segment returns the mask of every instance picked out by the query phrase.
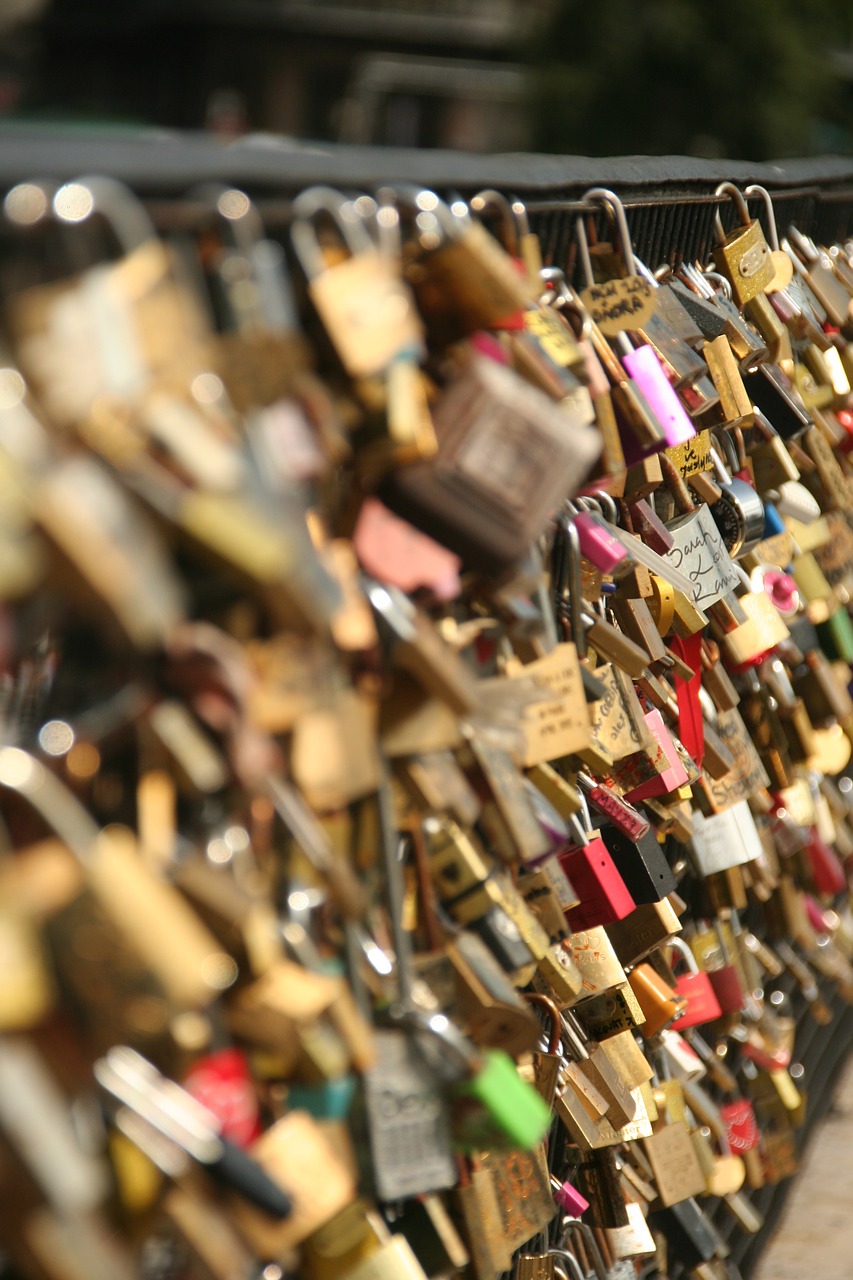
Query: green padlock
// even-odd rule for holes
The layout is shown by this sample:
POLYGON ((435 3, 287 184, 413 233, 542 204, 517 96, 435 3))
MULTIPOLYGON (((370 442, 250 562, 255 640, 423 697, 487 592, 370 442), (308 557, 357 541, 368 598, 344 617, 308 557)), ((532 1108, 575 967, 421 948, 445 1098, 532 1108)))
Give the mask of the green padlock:
POLYGON ((451 1105, 454 1145, 461 1151, 507 1149, 531 1150, 548 1132, 552 1118, 550 1109, 537 1090, 520 1076, 512 1059, 503 1050, 489 1049, 483 1052, 479 1067, 468 1080, 458 1085, 453 1092, 451 1105))
POLYGON ((445 1014, 426 1011, 411 1002, 407 1005, 392 1006, 388 1012, 392 1020, 413 1032, 419 1032, 418 1041, 425 1058, 442 1076, 450 1103, 453 1147, 460 1152, 491 1150, 531 1150, 547 1133, 552 1120, 550 1108, 535 1088, 519 1075, 513 1059, 501 1049, 479 1050, 445 1014))

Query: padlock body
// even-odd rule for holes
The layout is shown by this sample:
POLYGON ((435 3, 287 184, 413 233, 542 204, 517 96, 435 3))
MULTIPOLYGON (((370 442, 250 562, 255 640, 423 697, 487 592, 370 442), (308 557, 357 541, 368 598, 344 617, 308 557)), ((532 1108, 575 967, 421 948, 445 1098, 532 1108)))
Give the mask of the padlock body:
POLYGON ((678 1023, 679 1031, 713 1021, 723 1014, 708 973, 699 972, 683 974, 677 977, 676 990, 687 1002, 687 1007, 678 1023))
POLYGON ((578 932, 591 927, 613 923, 624 918, 634 910, 636 905, 600 835, 595 835, 586 845, 559 855, 559 862, 580 898, 580 902, 565 913, 573 932, 578 932))

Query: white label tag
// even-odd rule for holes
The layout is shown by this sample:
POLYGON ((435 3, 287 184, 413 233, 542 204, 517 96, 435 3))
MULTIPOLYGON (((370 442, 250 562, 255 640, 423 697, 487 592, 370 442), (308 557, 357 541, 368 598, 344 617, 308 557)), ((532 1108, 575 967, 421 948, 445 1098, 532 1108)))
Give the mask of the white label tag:
POLYGON ((698 812, 693 812, 693 829, 692 844, 702 873, 707 875, 749 862, 761 856, 763 852, 761 842, 748 803, 744 800, 725 811, 707 818, 698 812))
POLYGON ((670 525, 669 529, 675 539, 674 545, 666 554, 666 560, 689 579, 691 584, 691 598, 694 604, 701 609, 717 602, 737 586, 740 579, 707 506, 703 506, 670 525))

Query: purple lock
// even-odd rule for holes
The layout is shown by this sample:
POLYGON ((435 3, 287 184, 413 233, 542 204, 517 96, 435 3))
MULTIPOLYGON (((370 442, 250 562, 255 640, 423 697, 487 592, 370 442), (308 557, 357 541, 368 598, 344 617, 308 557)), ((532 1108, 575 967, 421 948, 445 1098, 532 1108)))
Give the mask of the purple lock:
POLYGON ((650 345, 644 344, 621 355, 621 361, 625 369, 646 399, 659 422, 668 446, 672 447, 684 443, 696 435, 695 429, 665 374, 657 354, 650 345))

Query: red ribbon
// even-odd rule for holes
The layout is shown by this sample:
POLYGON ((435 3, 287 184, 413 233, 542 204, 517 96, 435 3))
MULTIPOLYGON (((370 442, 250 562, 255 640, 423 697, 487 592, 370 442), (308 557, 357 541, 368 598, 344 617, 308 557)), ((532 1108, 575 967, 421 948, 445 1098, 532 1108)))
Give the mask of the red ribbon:
POLYGON ((673 652, 695 672, 691 680, 685 680, 675 673, 675 686, 679 715, 679 736, 689 755, 701 767, 704 755, 704 727, 699 697, 701 686, 701 653, 702 635, 701 631, 687 638, 671 637, 669 644, 673 652))

